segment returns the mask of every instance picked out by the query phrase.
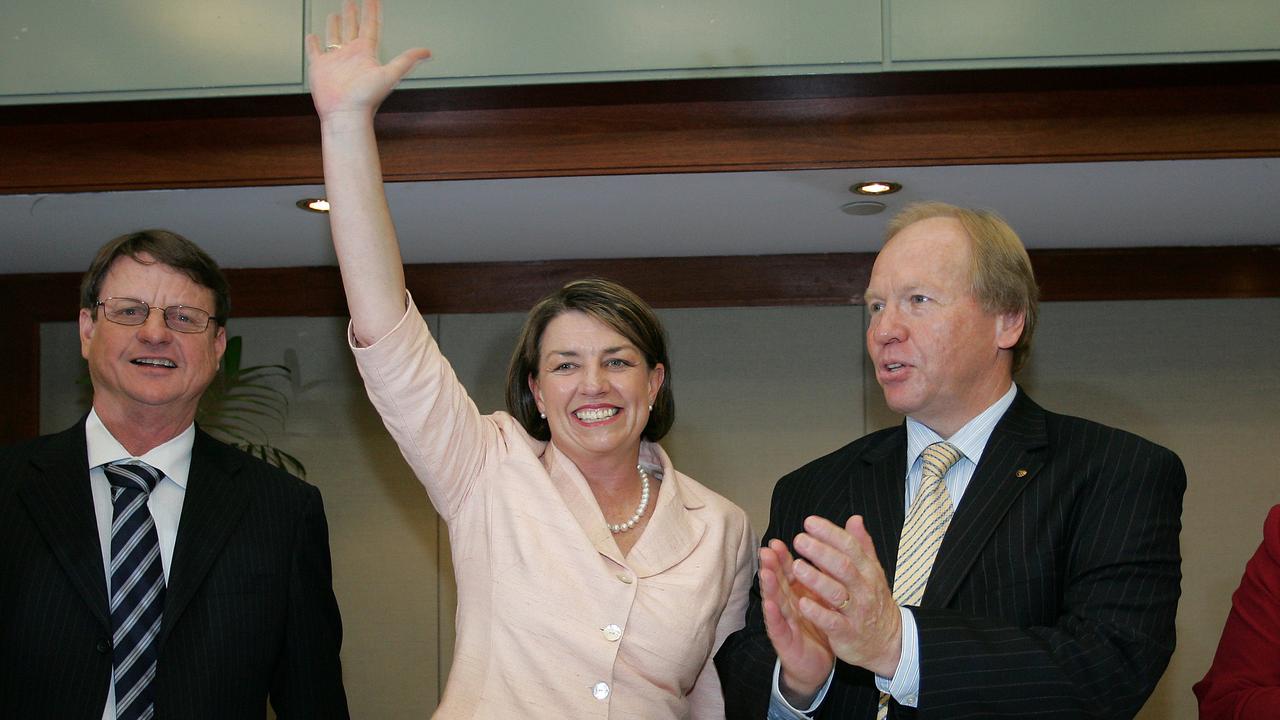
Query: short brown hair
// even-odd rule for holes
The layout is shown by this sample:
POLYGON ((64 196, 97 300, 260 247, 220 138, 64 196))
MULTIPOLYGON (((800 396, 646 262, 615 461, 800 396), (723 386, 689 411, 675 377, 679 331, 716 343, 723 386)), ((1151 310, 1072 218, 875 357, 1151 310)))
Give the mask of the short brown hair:
POLYGON ((506 401, 508 410, 535 439, 546 441, 550 439, 550 427, 541 416, 527 380, 538 375, 542 336, 548 324, 559 315, 573 311, 581 312, 605 324, 625 337, 641 352, 650 370, 660 364, 666 368, 663 383, 657 394, 642 436, 651 441, 658 441, 668 432, 675 419, 675 407, 672 389, 672 371, 667 351, 665 331, 652 308, 634 293, 617 283, 601 279, 584 279, 571 282, 540 300, 529 312, 512 356, 507 376, 506 401))
POLYGON ((886 243, 909 225, 923 220, 940 217, 958 219, 971 241, 971 262, 970 273, 972 292, 988 313, 1023 313, 1024 326, 1020 337, 1012 349, 1012 372, 1016 373, 1024 366, 1029 357, 1033 335, 1037 323, 1039 290, 1029 258, 1023 243, 1008 223, 997 213, 987 210, 963 208, 940 202, 921 202, 908 205, 890 221, 886 235, 886 243))
POLYGON ((212 318, 218 326, 225 326, 229 315, 229 288, 225 278, 215 261, 193 242, 178 234, 163 229, 148 229, 119 236, 102 246, 82 279, 80 290, 80 306, 91 311, 96 319, 96 309, 103 280, 116 260, 126 256, 143 264, 159 263, 180 272, 197 284, 212 291, 216 300, 212 318), (150 260, 142 260, 143 255, 149 256, 150 260))

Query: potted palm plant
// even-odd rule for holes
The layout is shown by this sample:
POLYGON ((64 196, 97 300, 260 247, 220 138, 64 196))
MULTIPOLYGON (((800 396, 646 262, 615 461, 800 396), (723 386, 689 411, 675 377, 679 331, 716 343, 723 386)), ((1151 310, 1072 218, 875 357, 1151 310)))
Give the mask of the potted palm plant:
POLYGON ((201 428, 238 448, 305 479, 306 469, 297 457, 271 444, 267 426, 283 427, 288 419, 289 396, 281 387, 293 387, 294 369, 284 364, 241 366, 243 338, 235 336, 229 338, 219 371, 200 400, 196 418, 201 428))

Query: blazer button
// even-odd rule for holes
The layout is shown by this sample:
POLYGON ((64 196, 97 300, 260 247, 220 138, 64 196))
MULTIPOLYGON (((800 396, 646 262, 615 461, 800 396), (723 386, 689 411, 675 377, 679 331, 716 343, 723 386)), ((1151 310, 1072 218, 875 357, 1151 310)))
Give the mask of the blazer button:
POLYGON ((629 575, 625 573, 620 573, 615 577, 621 582, 625 584, 631 584, 633 581, 629 575))
POLYGON ((604 638, 610 642, 617 642, 622 636, 622 630, 617 624, 610 624, 602 628, 604 638))
POLYGON ((608 684, 602 681, 603 682, 598 682, 591 688, 593 696, 598 700, 602 701, 608 699, 610 692, 610 688, 608 684))
POLYGON ((105 654, 109 653, 112 649, 111 643, 105 639, 100 639, 96 645, 96 650, 101 654, 105 654))

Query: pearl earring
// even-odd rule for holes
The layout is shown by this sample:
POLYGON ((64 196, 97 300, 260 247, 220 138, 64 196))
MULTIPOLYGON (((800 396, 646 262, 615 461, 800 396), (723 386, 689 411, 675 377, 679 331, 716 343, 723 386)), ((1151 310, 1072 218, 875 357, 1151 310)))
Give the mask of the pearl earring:
POLYGON ((547 416, 546 416, 545 412, 540 412, 540 418, 545 420, 547 416))
POLYGON ((652 411, 654 406, 651 404, 648 405, 648 409, 650 412, 652 411))

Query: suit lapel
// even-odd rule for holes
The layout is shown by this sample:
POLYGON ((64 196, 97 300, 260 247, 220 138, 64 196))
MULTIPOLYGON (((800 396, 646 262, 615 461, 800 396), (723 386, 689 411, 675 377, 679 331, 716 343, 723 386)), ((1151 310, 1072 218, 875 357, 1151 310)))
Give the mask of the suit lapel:
POLYGON ((107 612, 107 593, 102 551, 90 484, 84 419, 69 430, 50 437, 31 460, 40 472, 33 472, 18 489, 18 495, 47 541, 73 586, 101 623, 105 631, 110 632, 110 624, 107 612))
POLYGON ((985 546, 987 541, 1027 485, 1034 480, 1046 461, 1047 438, 1044 411, 1019 389, 1014 402, 993 431, 940 548, 921 603, 929 607, 946 607, 985 546))
POLYGON ((626 557, 627 563, 639 578, 654 576, 674 566, 689 556, 698 545, 706 531, 705 522, 694 515, 691 511, 704 505, 703 501, 684 486, 682 477, 666 462, 666 469, 650 519, 641 537, 626 557))
POLYGON ((867 528, 875 546, 878 558, 891 584, 904 519, 906 463, 906 433, 904 424, 863 454, 867 482, 855 482, 850 485, 852 514, 862 514, 864 518, 881 519, 878 523, 870 521, 867 528))
POLYGON ((246 484, 248 480, 241 471, 242 459, 229 448, 197 428, 188 480, 170 574, 160 638, 162 643, 194 596, 247 506, 251 493, 246 484))

